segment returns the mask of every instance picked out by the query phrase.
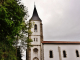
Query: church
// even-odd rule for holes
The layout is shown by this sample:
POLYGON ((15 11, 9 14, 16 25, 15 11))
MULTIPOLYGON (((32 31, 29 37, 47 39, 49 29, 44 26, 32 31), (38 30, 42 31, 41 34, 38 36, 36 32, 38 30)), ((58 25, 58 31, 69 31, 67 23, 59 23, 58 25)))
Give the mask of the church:
POLYGON ((33 14, 30 20, 33 26, 33 28, 31 28, 32 33, 33 32, 29 37, 30 38, 34 41, 32 43, 31 41, 31 45, 34 46, 30 48, 28 52, 29 56, 25 58, 27 59, 25 60, 80 60, 80 42, 78 41, 44 41, 43 38, 43 26, 42 21, 39 16, 35 5, 34 6, 33 14))

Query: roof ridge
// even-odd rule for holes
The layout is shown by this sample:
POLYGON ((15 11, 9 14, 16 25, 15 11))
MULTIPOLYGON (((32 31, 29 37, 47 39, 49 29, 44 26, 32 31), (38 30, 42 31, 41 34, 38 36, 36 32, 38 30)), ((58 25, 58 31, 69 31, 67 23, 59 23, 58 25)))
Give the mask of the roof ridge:
POLYGON ((42 43, 49 43, 47 44, 52 43, 61 43, 62 44, 67 43, 72 44, 79 43, 80 45, 80 41, 42 41, 42 43))

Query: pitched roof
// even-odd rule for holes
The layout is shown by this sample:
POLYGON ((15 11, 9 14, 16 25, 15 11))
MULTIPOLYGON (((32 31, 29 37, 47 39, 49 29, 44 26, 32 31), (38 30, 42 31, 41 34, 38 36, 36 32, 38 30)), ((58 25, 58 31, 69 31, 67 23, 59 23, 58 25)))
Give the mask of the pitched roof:
POLYGON ((33 14, 30 20, 35 21, 33 20, 41 21, 41 20, 38 15, 37 10, 35 4, 34 7, 33 14))
POLYGON ((46 44, 80 44, 80 41, 44 41, 41 43, 46 44))

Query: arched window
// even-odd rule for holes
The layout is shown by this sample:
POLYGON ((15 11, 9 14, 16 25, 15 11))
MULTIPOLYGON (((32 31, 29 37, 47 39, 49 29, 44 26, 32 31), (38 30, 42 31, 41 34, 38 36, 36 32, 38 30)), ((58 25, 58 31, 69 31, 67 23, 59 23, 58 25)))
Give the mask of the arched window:
POLYGON ((67 51, 63 50, 63 57, 66 57, 66 52, 67 51))
POLYGON ((49 50, 50 58, 53 58, 53 53, 54 52, 50 51, 49 50))
POLYGON ((38 52, 38 49, 36 48, 33 49, 34 52, 38 52))
POLYGON ((34 57, 33 60, 40 60, 36 57, 34 57))
POLYGON ((79 57, 79 53, 77 49, 76 52, 76 56, 79 57))
POLYGON ((34 28, 34 32, 37 32, 37 25, 35 23, 34 28))

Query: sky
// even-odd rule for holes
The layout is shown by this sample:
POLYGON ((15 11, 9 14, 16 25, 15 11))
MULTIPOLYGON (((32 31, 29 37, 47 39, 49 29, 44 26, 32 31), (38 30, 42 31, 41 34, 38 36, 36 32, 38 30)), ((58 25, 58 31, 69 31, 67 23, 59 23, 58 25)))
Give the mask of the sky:
MULTIPOLYGON (((80 0, 22 0, 22 3, 28 8, 28 12, 29 16, 28 21, 31 17, 33 12, 34 6, 34 1, 35 3, 38 14, 42 21, 43 25, 43 37, 44 39, 42 40, 47 41, 80 41, 80 0)), ((25 58, 23 59, 25 60, 25 58)))

